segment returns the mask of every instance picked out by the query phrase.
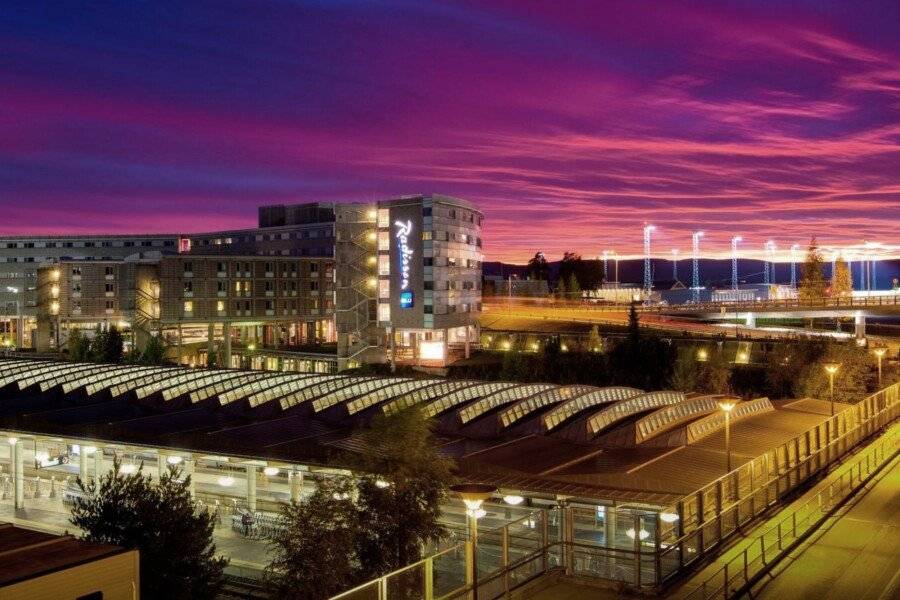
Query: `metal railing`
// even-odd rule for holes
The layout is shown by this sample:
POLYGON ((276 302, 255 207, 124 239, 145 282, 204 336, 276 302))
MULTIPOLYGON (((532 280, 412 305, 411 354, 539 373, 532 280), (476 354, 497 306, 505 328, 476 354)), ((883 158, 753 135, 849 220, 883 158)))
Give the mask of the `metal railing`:
POLYGON ((836 479, 800 506, 783 517, 749 542, 741 553, 735 556, 686 596, 684 600, 705 600, 709 598, 721 598, 725 600, 742 595, 764 575, 772 566, 783 558, 813 532, 853 494, 884 466, 894 459, 900 446, 900 426, 895 425, 884 435, 863 450, 836 479))
POLYGON ((861 402, 838 413, 826 421, 734 470, 687 496, 675 505, 660 512, 676 515, 671 526, 662 532, 657 567, 660 582, 664 582, 705 555, 718 551, 719 545, 746 524, 782 501, 787 495, 843 458, 859 444, 891 424, 900 414, 900 382, 869 396, 861 402))
MULTIPOLYGON (((479 600, 502 598, 531 579, 557 569, 569 574, 620 582, 636 589, 658 589, 705 556, 720 552, 721 544, 747 524, 778 504, 805 483, 845 457, 859 445, 889 426, 900 414, 900 382, 878 392, 811 429, 734 470, 684 498, 674 506, 656 510, 609 506, 602 511, 572 506, 537 511, 497 529, 478 532, 475 561, 471 560, 471 540, 458 544, 429 557, 334 597, 333 600, 420 600, 469 598, 477 586, 479 600), (478 568, 477 585, 473 570, 473 562, 478 568)), ((747 575, 752 576, 753 555, 747 554, 747 575)), ((761 544, 771 554, 770 536, 761 544)), ((900 442, 900 435, 892 434, 894 443, 900 442)), ((806 522, 799 514, 798 528, 806 522)), ((709 589, 720 589, 711 583, 709 589)))

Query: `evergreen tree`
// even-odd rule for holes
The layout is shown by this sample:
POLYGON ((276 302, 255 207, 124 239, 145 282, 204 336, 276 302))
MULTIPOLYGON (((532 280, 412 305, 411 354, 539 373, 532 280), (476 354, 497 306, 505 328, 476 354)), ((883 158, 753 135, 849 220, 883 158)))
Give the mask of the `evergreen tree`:
POLYGON ((168 347, 160 334, 155 336, 150 336, 148 341, 144 349, 140 354, 138 362, 143 365, 150 365, 154 366, 170 364, 166 357, 168 347))
POLYGON ((182 479, 181 470, 171 465, 154 486, 151 477, 143 474, 142 467, 135 473, 126 475, 120 472, 120 462, 115 459, 113 469, 99 479, 87 483, 79 477, 75 482, 84 495, 76 500, 72 510, 71 523, 84 531, 85 540, 139 549, 140 553, 141 596, 147 598, 166 598, 174 600, 214 599, 222 583, 222 571, 227 563, 225 559, 215 557, 215 546, 212 540, 214 517, 206 512, 196 513, 189 489, 190 475, 182 479))
POLYGON ((359 454, 358 465, 366 474, 359 478, 357 506, 359 514, 356 542, 357 559, 364 579, 376 577, 420 559, 422 549, 444 537, 447 532, 438 521, 441 504, 452 481, 452 461, 439 454, 432 429, 434 424, 417 405, 391 415, 378 415, 372 421, 369 428, 361 433, 361 441, 370 451, 359 454))
POLYGON ((110 326, 107 331, 102 331, 98 328, 90 347, 90 353, 94 361, 105 363, 118 363, 122 361, 124 350, 124 338, 115 326, 110 326))
POLYGON ((640 337, 640 329, 639 318, 636 307, 636 303, 632 302, 630 305, 628 319, 628 338, 636 342, 640 337))
POLYGON ((682 353, 677 360, 672 375, 670 387, 675 390, 687 393, 698 391, 699 371, 697 362, 693 355, 689 353, 682 353))
POLYGON ((588 350, 593 352, 602 351, 603 343, 599 333, 599 327, 595 324, 591 328, 588 340, 588 350))
POLYGON ((830 400, 829 377, 822 365, 829 363, 838 363, 840 367, 834 378, 834 391, 835 401, 852 403, 863 399, 868 393, 869 384, 873 382, 873 359, 867 351, 853 344, 844 344, 832 343, 820 348, 821 354, 805 364, 797 377, 794 391, 796 397, 811 397, 826 400, 830 400))
POLYGON ((802 277, 798 287, 798 294, 801 301, 812 302, 820 301, 825 298, 826 283, 823 270, 824 260, 818 246, 816 238, 812 237, 803 268, 802 277))
POLYGON ((69 359, 76 362, 86 362, 91 361, 91 355, 90 340, 82 333, 80 329, 69 329, 67 344, 69 359))
POLYGON ((331 478, 318 481, 314 494, 301 502, 292 502, 281 509, 282 528, 275 528, 269 540, 272 559, 265 572, 265 580, 272 597, 288 600, 324 600, 360 582, 355 563, 355 541, 357 534, 358 512, 351 499, 352 483, 348 478, 331 478))
POLYGON ((558 299, 565 299, 567 294, 566 287, 564 279, 560 277, 557 282, 556 295, 558 299))
POLYGON ((576 300, 580 300, 581 296, 582 290, 577 277, 576 274, 573 272, 569 274, 567 285, 568 292, 571 299, 576 300))
POLYGON ((698 391, 701 391, 712 394, 724 394, 730 392, 730 380, 732 368, 725 358, 723 352, 715 351, 710 353, 708 359, 699 366, 698 391))
POLYGON ((852 279, 849 265, 843 257, 839 257, 835 262, 835 270, 832 282, 832 296, 839 298, 847 298, 851 296, 853 289, 852 279))

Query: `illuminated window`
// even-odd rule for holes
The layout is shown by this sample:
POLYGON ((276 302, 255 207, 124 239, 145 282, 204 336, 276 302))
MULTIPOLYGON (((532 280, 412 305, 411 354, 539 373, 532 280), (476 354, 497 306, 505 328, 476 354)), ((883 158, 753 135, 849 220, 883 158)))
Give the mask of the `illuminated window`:
POLYGON ((377 248, 381 251, 388 251, 390 248, 390 233, 387 231, 380 231, 378 234, 378 244, 377 248))
POLYGON ((390 281, 383 279, 379 281, 379 298, 389 298, 390 294, 390 281))
POLYGON ((185 301, 183 305, 184 311, 186 313, 192 313, 193 311, 193 302, 191 301, 185 301))
POLYGON ((377 226, 380 228, 388 228, 390 224, 390 218, 389 209, 379 209, 378 212, 377 226))
POLYGON ((378 275, 390 275, 390 256, 386 254, 383 254, 378 256, 378 275))
POLYGON ((225 305, 224 301, 217 301, 217 311, 222 312, 225 310, 225 305))
POLYGON ((382 303, 378 305, 378 320, 383 322, 390 321, 390 305, 387 303, 382 303))

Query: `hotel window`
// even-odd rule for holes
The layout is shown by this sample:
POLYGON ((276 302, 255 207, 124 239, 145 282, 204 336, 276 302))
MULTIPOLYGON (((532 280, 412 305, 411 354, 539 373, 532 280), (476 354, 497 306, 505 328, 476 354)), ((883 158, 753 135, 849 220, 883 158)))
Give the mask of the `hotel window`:
POLYGON ((74 267, 72 270, 72 275, 75 276, 80 276, 82 275, 82 271, 80 267, 74 267))
POLYGON ((434 290, 434 282, 429 280, 430 281, 424 281, 423 284, 424 290, 434 290))
POLYGON ((382 254, 378 256, 378 274, 385 276, 390 274, 390 256, 386 254, 382 254))
POLYGON ((449 217, 452 219, 456 219, 456 211, 455 209, 451 209, 449 212, 449 217))
POLYGON ((105 275, 109 276, 114 274, 114 270, 113 267, 109 266, 105 267, 105 275))
POLYGON ((192 313, 193 311, 193 302, 191 301, 186 301, 183 303, 183 307, 184 313, 192 313))
POLYGON ((227 291, 226 282, 222 281, 217 281, 217 292, 221 292, 223 293, 227 291))
POLYGON ((318 291, 319 289, 319 282, 317 281, 311 281, 310 284, 310 290, 313 291, 318 291))
POLYGON ((390 298, 390 281, 385 279, 379 281, 379 298, 390 298))
POLYGON ((318 263, 314 262, 310 264, 310 272, 313 273, 318 273, 318 267, 319 267, 318 263))
POLYGON ((390 225, 390 214, 388 209, 382 209, 378 209, 377 218, 377 228, 388 228, 390 225))
POLYGON ((193 263, 190 261, 185 261, 183 265, 183 272, 187 273, 188 272, 193 272, 193 263))
POLYGON ((430 230, 424 230, 422 233, 422 240, 424 241, 428 241, 432 240, 432 231, 430 230))
POLYGON ((386 303, 382 303, 378 305, 378 320, 383 322, 390 321, 390 304, 386 303))
POLYGON ((192 293, 193 291, 193 282, 189 281, 183 283, 183 289, 184 293, 192 293))
POLYGON ((429 267, 433 266, 434 262, 434 261, 433 257, 424 257, 423 260, 423 264, 425 267, 429 267))
POLYGON ((108 310, 112 310, 114 307, 114 301, 108 300, 106 301, 105 302, 105 308, 108 310))
POLYGON ((432 216, 432 207, 423 207, 422 213, 424 217, 428 217, 432 216))
POLYGON ((72 284, 72 288, 74 293, 80 293, 82 290, 82 286, 80 282, 77 282, 72 284))
POLYGON ((274 310, 274 301, 270 300, 266 300, 265 303, 265 309, 268 310, 274 310))
POLYGON ((217 272, 226 272, 226 266, 224 262, 218 262, 217 265, 217 272))
POLYGON ((225 303, 222 301, 217 301, 217 311, 220 312, 224 312, 225 308, 225 303))
POLYGON ((106 284, 105 285, 105 292, 108 293, 113 293, 114 291, 114 284, 108 283, 106 284))
POLYGON ((424 314, 432 314, 434 313, 433 306, 434 305, 424 305, 423 308, 424 314))
POLYGON ((377 238, 377 246, 378 250, 383 251, 388 251, 390 248, 390 233, 387 231, 379 231, 377 238))

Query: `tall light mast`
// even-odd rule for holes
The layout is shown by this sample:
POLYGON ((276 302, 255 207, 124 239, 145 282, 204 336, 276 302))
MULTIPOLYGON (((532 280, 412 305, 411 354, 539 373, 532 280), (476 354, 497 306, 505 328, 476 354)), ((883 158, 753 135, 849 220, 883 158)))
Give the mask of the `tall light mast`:
POLYGON ((700 239, 705 234, 701 231, 693 232, 692 239, 692 282, 693 298, 695 302, 699 302, 700 291, 699 280, 699 267, 700 239))
POLYGON ((652 279, 651 268, 650 251, 651 233, 656 229, 655 226, 647 224, 643 229, 644 253, 644 289, 648 294, 652 288, 652 279))
POLYGON ((673 263, 673 281, 677 281, 678 279, 677 269, 678 259, 679 250, 676 248, 671 250, 673 263))
POLYGON ((765 244, 766 257, 765 258, 765 283, 770 284, 775 284, 775 266, 774 261, 776 246, 775 242, 772 240, 768 240, 765 244))
POLYGON ((738 245, 742 240, 742 236, 735 236, 731 238, 732 270, 731 277, 732 285, 732 289, 736 291, 738 288, 738 245))
POLYGON ((799 249, 799 244, 793 244, 790 249, 791 273, 790 285, 793 289, 797 289, 797 272, 796 268, 797 260, 797 253, 799 249))
POLYGON ((608 264, 609 250, 603 250, 602 253, 603 269, 603 273, 604 283, 608 282, 608 264))

